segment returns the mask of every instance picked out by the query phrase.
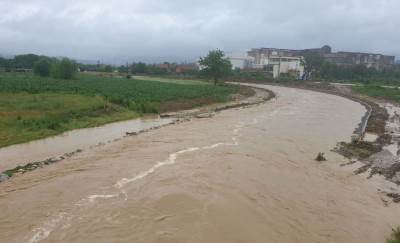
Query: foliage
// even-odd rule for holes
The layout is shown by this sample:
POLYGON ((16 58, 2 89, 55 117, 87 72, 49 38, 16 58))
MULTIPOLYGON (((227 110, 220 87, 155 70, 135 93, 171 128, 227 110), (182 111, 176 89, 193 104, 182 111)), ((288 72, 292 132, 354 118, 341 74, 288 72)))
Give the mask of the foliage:
POLYGON ((390 239, 387 240, 387 243, 400 243, 400 227, 397 227, 399 228, 393 230, 392 234, 390 239))
POLYGON ((187 85, 208 85, 208 82, 198 79, 183 79, 183 78, 179 76, 167 75, 169 76, 163 75, 165 76, 156 76, 158 77, 150 76, 135 76, 136 79, 150 81, 164 82, 171 83, 187 85))
POLYGON ((147 73, 147 65, 144 63, 140 62, 138 63, 133 63, 130 68, 132 73, 135 74, 143 74, 147 73))
POLYGON ((41 56, 33 54, 26 54, 22 55, 18 55, 11 59, 1 58, 0 56, 0 67, 2 67, 8 69, 33 69, 36 62, 40 60, 46 59, 50 62, 52 62, 56 60, 55 58, 51 58, 46 56, 41 56))
POLYGON ((381 86, 364 85, 362 86, 356 86, 352 87, 353 90, 359 93, 364 94, 368 96, 379 98, 381 98, 396 102, 400 102, 400 89, 396 88, 383 87, 381 86))
POLYGON ((127 73, 128 69, 127 66, 123 65, 122 65, 118 67, 117 70, 119 73, 127 73))
POLYGON ((0 57, 0 67, 5 68, 10 68, 10 59, 5 59, 7 58, 0 57))
POLYGON ((66 80, 71 79, 75 77, 77 71, 77 67, 75 62, 67 58, 64 58, 60 61, 55 62, 53 66, 52 67, 52 74, 53 78, 65 79, 66 80))
POLYGON ((198 100, 205 101, 218 102, 227 101, 232 93, 240 89, 235 86, 220 86, 214 87, 208 84, 197 82, 190 85, 164 82, 148 81, 87 75, 78 75, 75 80, 63 80, 51 78, 45 78, 31 75, 11 74, 0 75, 0 147, 12 144, 24 142, 57 134, 73 129, 100 125, 110 122, 133 118, 143 113, 157 113, 161 111, 167 111, 167 104, 172 103, 175 108, 183 104, 191 104, 191 108, 199 104, 198 100))
POLYGON ((147 71, 148 69, 147 73, 150 75, 163 75, 167 74, 168 70, 161 68, 160 68, 155 65, 150 65, 149 67, 148 65, 147 71))
POLYGON ((101 72, 113 72, 114 70, 113 66, 109 65, 104 65, 98 70, 101 72))
POLYGON ((34 64, 34 73, 42 77, 48 77, 50 74, 51 68, 51 64, 49 60, 44 58, 43 58, 39 60, 34 64))
POLYGON ((32 69, 34 65, 40 58, 38 55, 32 54, 26 54, 24 55, 18 55, 14 57, 15 67, 18 68, 23 68, 32 69))
POLYGON ((302 58, 302 64, 303 64, 306 77, 308 79, 311 77, 312 73, 320 71, 322 64, 323 66, 324 60, 320 55, 313 53, 307 53, 304 56, 303 60, 302 58))
POLYGON ((126 105, 130 102, 162 102, 179 99, 189 99, 207 97, 213 98, 219 101, 225 101, 228 97, 230 93, 234 92, 238 89, 233 86, 222 86, 215 88, 209 85, 184 85, 172 83, 158 82, 153 82, 131 79, 130 80, 110 77, 101 77, 90 75, 79 75, 76 80, 70 81, 66 80, 61 82, 57 79, 51 78, 41 78, 29 75, 15 75, 10 74, 6 75, 0 75, 0 92, 26 92, 30 93, 53 92, 60 92, 75 93, 89 95, 101 95, 111 102, 118 104, 126 105))
POLYGON ((102 67, 102 65, 98 64, 86 64, 78 63, 77 66, 81 72, 89 71, 90 72, 100 72, 102 67))
POLYGON ((210 51, 208 55, 204 58, 200 58, 200 62, 199 62, 202 67, 201 74, 202 74, 206 77, 211 79, 214 80, 214 84, 216 85, 219 80, 230 75, 232 71, 232 65, 228 58, 224 58, 224 53, 220 50, 216 50, 210 51))
POLYGON ((56 93, 50 92, 35 94, 31 94, 23 92, 13 93, 0 92, 0 132, 0 147, 55 135, 72 129, 100 125, 110 122, 137 117, 137 113, 128 109, 108 103, 103 97, 95 96, 88 96, 76 94, 56 93))
POLYGON ((252 82, 261 81, 273 81, 273 78, 271 73, 264 72, 258 71, 250 72, 239 70, 234 70, 231 75, 231 76, 227 77, 232 81, 240 81, 245 82, 254 81, 252 82))
POLYGON ((324 60, 320 55, 316 54, 307 54, 304 56, 303 65, 305 66, 305 70, 306 78, 310 79, 312 74, 312 79, 319 79, 323 80, 341 82, 341 81, 352 82, 360 82, 365 84, 374 83, 383 83, 387 84, 400 85, 400 65, 395 65, 387 67, 381 69, 377 69, 372 67, 368 67, 361 64, 357 65, 341 66, 336 65, 324 60))
POLYGON ((343 142, 338 143, 335 149, 335 151, 347 158, 365 159, 371 156, 371 155, 381 151, 382 150, 382 146, 378 144, 370 142, 353 140, 349 143, 343 142))

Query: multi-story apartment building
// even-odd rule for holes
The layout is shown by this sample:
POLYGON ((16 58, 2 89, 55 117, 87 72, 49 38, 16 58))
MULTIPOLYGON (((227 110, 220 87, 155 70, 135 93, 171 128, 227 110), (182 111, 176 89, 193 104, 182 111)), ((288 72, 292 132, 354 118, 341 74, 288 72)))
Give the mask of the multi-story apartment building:
POLYGON ((357 65, 359 64, 378 69, 381 69, 395 64, 395 57, 381 54, 366 53, 352 52, 332 52, 332 48, 327 45, 320 48, 297 50, 286 49, 270 48, 263 48, 253 49, 247 53, 248 55, 254 58, 255 65, 263 63, 263 59, 267 58, 272 55, 276 56, 295 57, 303 56, 309 53, 313 53, 321 55, 326 61, 342 66, 357 65))

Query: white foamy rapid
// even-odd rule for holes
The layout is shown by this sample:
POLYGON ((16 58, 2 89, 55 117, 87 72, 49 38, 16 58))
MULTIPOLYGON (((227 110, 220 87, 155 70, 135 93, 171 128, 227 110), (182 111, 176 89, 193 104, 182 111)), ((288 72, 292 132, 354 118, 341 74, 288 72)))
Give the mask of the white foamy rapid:
POLYGON ((43 240, 47 238, 50 234, 61 222, 69 217, 67 213, 63 212, 61 214, 60 212, 57 216, 46 222, 40 227, 34 230, 34 234, 28 242, 31 243, 35 243, 43 240))
MULTIPOLYGON (((192 152, 203 150, 215 149, 221 146, 238 146, 239 144, 238 138, 241 136, 240 131, 245 125, 242 123, 236 125, 233 131, 233 137, 231 138, 232 142, 224 142, 216 143, 211 145, 200 147, 193 147, 181 150, 177 152, 170 154, 167 160, 158 162, 153 166, 149 169, 140 173, 132 178, 124 178, 118 181, 115 186, 117 188, 121 188, 128 184, 144 178, 145 177, 153 173, 158 169, 164 166, 171 165, 175 164, 178 157, 181 155, 192 152)), ((259 121, 255 118, 252 123, 248 124, 251 125, 255 124, 259 121)))

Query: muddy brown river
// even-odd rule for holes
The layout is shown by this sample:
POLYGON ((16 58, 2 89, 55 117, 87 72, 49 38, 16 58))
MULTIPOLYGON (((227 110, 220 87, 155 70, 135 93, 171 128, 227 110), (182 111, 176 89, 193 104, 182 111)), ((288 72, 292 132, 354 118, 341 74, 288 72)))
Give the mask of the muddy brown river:
POLYGON ((212 118, 192 120, 89 149, 63 161, 14 178, 0 184, 0 242, 146 242, 196 243, 253 242, 289 243, 332 242, 384 242, 393 227, 400 225, 400 205, 384 202, 384 195, 377 193, 377 185, 384 182, 378 179, 367 180, 364 176, 353 176, 351 168, 338 166, 349 161, 330 151, 340 141, 349 141, 366 109, 359 104, 341 97, 309 91, 279 87, 264 86, 277 93, 277 98, 264 104, 247 108, 223 111, 212 118), (318 152, 324 152, 328 161, 321 163, 314 160, 318 152))

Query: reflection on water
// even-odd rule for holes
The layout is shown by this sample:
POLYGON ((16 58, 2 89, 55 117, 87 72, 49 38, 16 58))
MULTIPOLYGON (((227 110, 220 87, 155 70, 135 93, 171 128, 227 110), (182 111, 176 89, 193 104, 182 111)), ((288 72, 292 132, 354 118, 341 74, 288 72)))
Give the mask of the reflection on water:
POLYGON ((80 129, 64 133, 60 135, 23 144, 14 145, 0 149, 0 172, 9 169, 13 168, 19 165, 23 165, 30 162, 43 160, 74 151, 78 149, 86 149, 98 145, 98 144, 122 138, 128 132, 135 132, 171 123, 173 119, 160 118, 137 119, 109 124, 100 127, 80 129))

